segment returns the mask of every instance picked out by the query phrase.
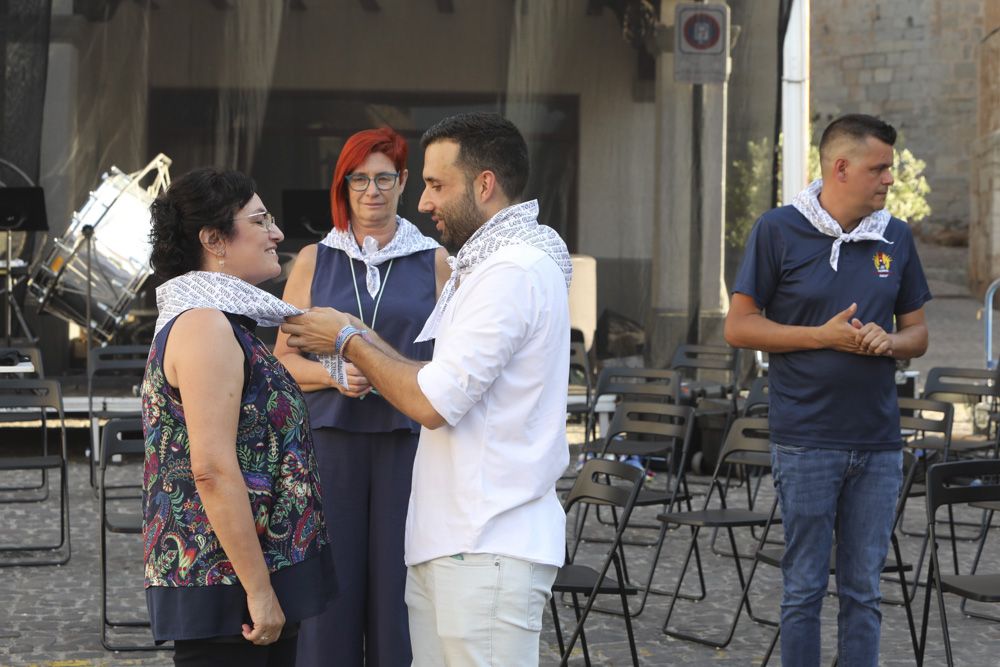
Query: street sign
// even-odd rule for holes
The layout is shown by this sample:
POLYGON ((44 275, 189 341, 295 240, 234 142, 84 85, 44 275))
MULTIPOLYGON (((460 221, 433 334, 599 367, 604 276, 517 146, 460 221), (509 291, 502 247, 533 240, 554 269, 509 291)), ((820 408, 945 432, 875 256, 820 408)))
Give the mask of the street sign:
POLYGON ((709 83, 723 83, 728 79, 730 34, 729 7, 725 4, 683 3, 675 6, 675 21, 674 76, 676 81, 702 84, 709 83))

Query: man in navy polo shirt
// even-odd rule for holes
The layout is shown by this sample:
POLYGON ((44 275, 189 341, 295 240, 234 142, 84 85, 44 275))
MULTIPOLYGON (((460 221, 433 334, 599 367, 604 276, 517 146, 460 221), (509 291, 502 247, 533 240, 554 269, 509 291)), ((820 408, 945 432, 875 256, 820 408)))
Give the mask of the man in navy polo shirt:
POLYGON ((841 665, 877 666, 881 617, 879 578, 888 551, 896 501, 901 486, 901 444, 894 361, 921 356, 929 344, 923 306, 931 297, 909 227, 883 209, 892 179, 894 128, 873 116, 850 114, 833 121, 824 131, 820 146, 822 176, 786 205, 763 214, 753 229, 737 279, 725 327, 725 339, 735 347, 763 350, 770 354, 770 418, 773 472, 787 542, 782 565, 784 588, 781 609, 782 664, 807 667, 820 665, 820 614, 827 585, 830 553, 836 528, 836 572, 839 597, 838 652, 841 665))

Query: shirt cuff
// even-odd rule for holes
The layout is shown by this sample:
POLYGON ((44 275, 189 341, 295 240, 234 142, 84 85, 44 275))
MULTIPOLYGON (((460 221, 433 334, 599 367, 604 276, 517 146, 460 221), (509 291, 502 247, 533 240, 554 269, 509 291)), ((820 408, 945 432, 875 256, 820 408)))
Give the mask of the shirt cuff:
POLYGON ((425 397, 440 416, 451 426, 455 426, 472 406, 474 402, 464 391, 457 380, 449 375, 445 370, 432 361, 424 365, 418 372, 417 379, 418 385, 425 397))

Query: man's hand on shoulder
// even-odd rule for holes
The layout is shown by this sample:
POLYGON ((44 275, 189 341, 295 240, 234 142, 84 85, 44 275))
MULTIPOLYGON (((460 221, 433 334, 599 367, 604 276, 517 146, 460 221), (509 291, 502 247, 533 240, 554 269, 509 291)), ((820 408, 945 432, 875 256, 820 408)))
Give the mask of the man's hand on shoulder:
POLYGON ((289 347, 296 348, 305 352, 317 354, 333 354, 337 336, 344 327, 351 324, 363 329, 363 324, 355 317, 328 307, 313 307, 301 315, 287 318, 285 322, 281 327, 281 331, 289 335, 288 342, 289 347))

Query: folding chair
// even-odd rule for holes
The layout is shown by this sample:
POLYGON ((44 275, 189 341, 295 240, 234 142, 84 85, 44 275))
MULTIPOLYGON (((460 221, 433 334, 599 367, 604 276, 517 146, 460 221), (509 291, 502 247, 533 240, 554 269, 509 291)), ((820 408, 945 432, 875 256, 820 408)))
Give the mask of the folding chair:
MULTIPOLYGON (((101 643, 107 650, 122 651, 143 651, 169 649, 167 645, 157 646, 150 641, 144 644, 119 643, 109 635, 117 628, 149 628, 150 623, 144 612, 142 619, 119 620, 110 618, 108 613, 109 589, 109 534, 142 536, 141 492, 142 488, 142 470, 141 463, 145 447, 141 420, 116 418, 110 421, 103 427, 98 489, 99 501, 101 583, 101 643), (108 485, 107 480, 109 465, 119 456, 125 464, 128 458, 139 459, 139 468, 133 467, 128 471, 137 477, 129 484, 108 485), (136 490, 136 494, 108 496, 110 488, 136 490)), ((142 538, 137 537, 133 539, 137 553, 142 547, 142 538)))
POLYGON ((591 409, 591 403, 593 386, 591 369, 586 349, 582 342, 570 342, 570 379, 569 390, 571 396, 582 396, 586 399, 582 402, 571 402, 567 407, 567 411, 570 415, 586 417, 591 409))
POLYGON ((115 409, 109 404, 108 397, 133 397, 137 395, 136 388, 141 385, 150 348, 144 345, 117 345, 91 349, 88 358, 88 415, 91 432, 90 467, 90 485, 95 488, 97 481, 96 473, 99 466, 101 438, 101 421, 118 417, 127 418, 140 416, 139 410, 125 410, 115 409), (101 389, 101 395, 97 394, 97 389, 101 389), (127 383, 128 387, 122 387, 123 383, 127 383))
POLYGON ((926 648, 926 638, 929 616, 931 589, 935 589, 944 642, 947 664, 950 667, 954 664, 943 593, 951 593, 960 597, 986 603, 1000 603, 1000 574, 948 575, 942 573, 937 550, 937 512, 940 507, 958 504, 992 502, 1000 501, 1000 459, 981 460, 938 463, 930 467, 927 473, 926 488, 927 514, 927 531, 930 537, 931 552, 920 640, 920 664, 926 648))
MULTIPOLYGON (((947 452, 951 443, 954 418, 954 405, 948 402, 926 398, 899 397, 900 419, 900 427, 904 433, 913 433, 908 441, 904 441, 904 445, 911 450, 918 449, 923 442, 939 442, 942 446, 942 451, 947 452), (936 413, 940 417, 932 417, 936 413)), ((901 530, 907 499, 925 495, 925 486, 917 482, 926 474, 926 452, 919 459, 912 455, 906 457, 904 468, 908 473, 900 498, 898 512, 894 525, 904 534, 923 538, 914 574, 911 598, 915 596, 926 553, 928 538, 927 533, 908 533, 901 530)), ((955 551, 955 566, 957 569, 957 551, 955 551)), ((953 520, 951 509, 949 507, 949 517, 953 520)))
MULTIPOLYGON (((40 417, 41 450, 39 455, 32 456, 18 455, 0 458, 0 472, 43 471, 42 487, 10 488, 0 489, 3 504, 39 503, 43 507, 50 494, 48 472, 59 470, 59 541, 43 541, 39 544, 0 545, 0 553, 12 553, 25 554, 22 558, 0 558, 0 566, 23 566, 62 565, 69 561, 71 555, 66 431, 60 387, 57 381, 37 379, 0 380, 0 408, 33 415, 37 411, 40 417), (58 454, 49 453, 48 430, 49 410, 55 412, 58 420, 61 444, 58 454), (42 493, 24 494, 25 490, 38 490, 42 493), (48 558, 42 554, 52 554, 48 558)), ((39 517, 33 513, 29 518, 34 522, 39 517)))
MULTIPOLYGON (((32 346, 18 345, 15 350, 22 355, 27 356, 34 368, 32 372, 6 378, 11 379, 17 377, 31 378, 44 379, 44 371, 41 353, 40 349, 32 346)), ((20 479, 17 484, 6 486, 0 486, 0 493, 7 491, 19 491, 38 490, 47 494, 48 469, 38 470, 39 476, 36 481, 31 481, 20 479)), ((0 412, 0 424, 14 422, 34 421, 33 412, 27 413, 19 411, 0 412)))
POLYGON ((620 511, 616 515, 619 522, 613 539, 598 569, 575 562, 572 554, 567 553, 567 563, 560 568, 552 588, 553 596, 549 601, 561 657, 560 665, 567 665, 576 640, 580 639, 586 665, 591 665, 584 629, 584 625, 598 595, 616 595, 620 598, 633 665, 639 664, 627 598, 637 592, 635 588, 628 585, 623 570, 623 555, 621 539, 641 489, 645 476, 641 470, 623 463, 599 459, 593 459, 586 462, 564 504, 567 515, 577 504, 613 507, 620 511), (577 623, 568 641, 564 643, 556 601, 556 593, 568 593, 572 598, 577 623), (587 602, 581 611, 579 595, 587 596, 587 602), (614 577, 607 576, 612 565, 616 568, 614 577))
MULTIPOLYGON (((642 471, 644 475, 650 457, 664 458, 672 464, 675 457, 683 461, 687 455, 693 426, 693 407, 665 403, 629 402, 619 404, 602 445, 585 450, 603 455, 637 456, 648 460, 642 471)), ((679 508, 682 502, 687 502, 690 511, 690 497, 687 491, 682 466, 669 465, 679 469, 663 489, 644 487, 636 500, 636 506, 661 506, 664 513, 679 508)), ((638 586, 643 592, 638 608, 630 612, 633 617, 641 614, 650 593, 669 594, 664 591, 652 590, 652 581, 669 526, 660 521, 656 524, 630 524, 629 528, 657 529, 658 535, 654 541, 627 541, 621 538, 623 545, 654 547, 655 551, 643 584, 638 586)), ((572 552, 574 556, 581 542, 587 514, 586 509, 579 520, 572 552)), ((700 599, 704 597, 704 587, 699 558, 699 576, 702 586, 700 593, 694 597, 684 594, 687 599, 700 599)), ((617 528, 619 520, 615 517, 609 524, 617 528)), ((585 538, 589 541, 600 542, 600 538, 585 538)), ((623 568, 628 579, 627 566, 623 561, 623 568)))
MULTIPOLYGON (((740 464, 745 474, 740 477, 744 478, 747 495, 747 508, 753 509, 762 482, 770 466, 770 456, 756 453, 736 454, 731 460, 733 464, 740 464), (750 482, 751 478, 755 479, 751 486, 750 482)), ((741 414, 745 417, 767 417, 769 410, 769 380, 767 376, 761 376, 754 379, 742 407, 741 414)), ((722 556, 733 556, 733 554, 716 546, 719 530, 719 527, 713 528, 710 546, 713 553, 722 556)), ((726 493, 729 492, 732 475, 726 475, 726 493)), ((738 554, 744 558, 752 558, 754 554, 738 554)), ((754 534, 755 528, 751 527, 751 533, 754 534)))
MULTIPOLYGON (((928 372, 922 396, 927 399, 934 399, 957 403, 977 403, 985 401, 990 405, 991 413, 995 412, 1000 391, 1000 384, 997 370, 949 367, 935 367, 928 372)), ((947 441, 939 437, 926 437, 910 443, 910 447, 941 454, 942 460, 946 461, 991 449, 993 450, 993 458, 997 457, 998 439, 995 424, 990 423, 990 430, 995 432, 981 435, 954 437, 947 441)))
POLYGON ((669 365, 669 369, 681 371, 686 378, 682 386, 682 399, 695 405, 700 398, 730 399, 735 411, 735 401, 738 391, 739 351, 727 345, 695 344, 680 344, 675 351, 669 365), (704 372, 718 376, 720 380, 710 380, 697 377, 704 372))
MULTIPOLYGON (((976 553, 969 573, 973 575, 977 573, 979 565, 988 535, 990 526, 995 512, 1000 510, 1000 501, 985 501, 983 502, 970 503, 970 507, 977 509, 981 509, 985 511, 982 524, 981 537, 977 547, 976 553)), ((960 604, 960 610, 967 616, 995 622, 1000 622, 1000 616, 997 616, 968 610, 967 607, 968 598, 963 598, 960 604)))
MULTIPOLYGON (((659 515, 658 519, 666 524, 674 524, 691 527, 691 539, 675 587, 663 626, 663 632, 669 636, 719 648, 727 647, 734 634, 744 604, 753 616, 747 591, 758 563, 754 558, 749 575, 745 577, 740 558, 733 558, 742 593, 740 601, 734 613, 726 636, 718 639, 705 637, 688 632, 670 629, 670 623, 692 555, 698 552, 697 538, 702 528, 724 528, 727 532, 732 553, 738 553, 734 529, 754 527, 766 528, 772 523, 781 521, 775 515, 777 499, 772 503, 770 513, 727 506, 725 489, 721 478, 723 470, 727 469, 733 461, 746 460, 746 456, 755 456, 758 463, 764 463, 764 455, 770 456, 769 429, 767 419, 740 417, 733 422, 725 440, 703 507, 700 511, 667 513, 659 515), (713 494, 717 489, 719 498, 720 508, 709 509, 713 494)), ((767 533, 765 529, 758 541, 759 546, 766 541, 767 533)))

